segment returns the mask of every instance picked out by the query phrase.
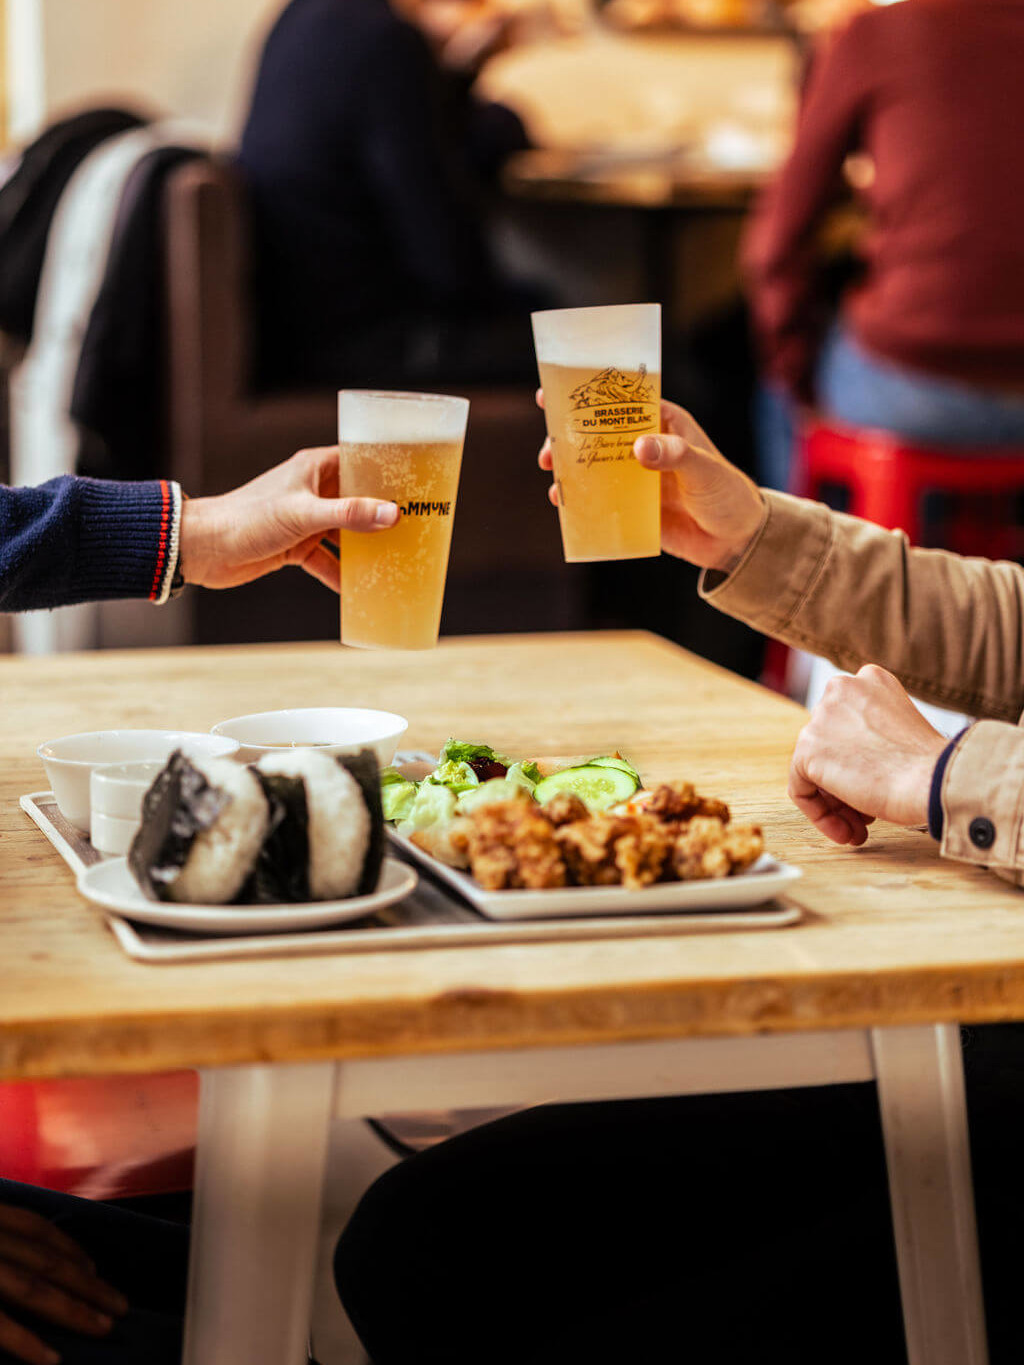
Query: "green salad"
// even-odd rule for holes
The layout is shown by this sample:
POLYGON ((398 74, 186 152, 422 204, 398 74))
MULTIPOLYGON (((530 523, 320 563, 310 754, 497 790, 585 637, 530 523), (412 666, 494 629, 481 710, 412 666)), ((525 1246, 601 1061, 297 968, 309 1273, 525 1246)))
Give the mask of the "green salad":
POLYGON ((617 755, 604 755, 543 775, 537 760, 518 761, 496 752, 491 746, 448 739, 433 771, 417 782, 392 766, 381 772, 381 795, 385 820, 395 823, 399 833, 438 832, 447 827, 456 815, 467 814, 477 806, 514 798, 528 798, 542 805, 561 792, 571 792, 580 798, 591 812, 598 812, 629 798, 642 785, 639 775, 630 763, 617 755))

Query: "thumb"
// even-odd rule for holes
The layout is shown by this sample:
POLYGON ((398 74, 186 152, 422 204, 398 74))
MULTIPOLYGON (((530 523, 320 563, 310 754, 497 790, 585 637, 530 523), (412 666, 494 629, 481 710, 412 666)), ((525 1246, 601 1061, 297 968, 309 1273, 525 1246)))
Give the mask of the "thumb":
MULTIPOLYGON (((746 492, 756 489, 751 480, 723 457, 713 446, 706 448, 691 437, 670 432, 639 437, 634 445, 634 453, 639 463, 649 470, 677 475, 688 499, 704 502, 710 499, 721 505, 720 511, 735 511, 733 504, 738 496, 743 502, 746 492)), ((760 494, 756 499, 760 510, 760 494)))
POLYGON ((638 438, 634 444, 634 453, 639 463, 648 469, 669 472, 690 469, 698 464, 701 458, 700 452, 696 451, 685 437, 669 433, 663 433, 659 435, 646 435, 638 438))

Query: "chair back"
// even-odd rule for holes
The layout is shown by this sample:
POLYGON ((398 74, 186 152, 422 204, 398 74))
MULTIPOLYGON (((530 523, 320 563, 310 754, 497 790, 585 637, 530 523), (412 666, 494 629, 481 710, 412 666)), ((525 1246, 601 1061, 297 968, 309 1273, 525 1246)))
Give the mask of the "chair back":
POLYGON ((169 175, 166 190, 166 262, 169 386, 168 417, 175 475, 189 491, 215 491, 215 483, 201 458, 209 447, 211 428, 230 434, 249 386, 253 331, 249 305, 251 254, 242 183, 227 163, 212 158, 187 162, 169 175))

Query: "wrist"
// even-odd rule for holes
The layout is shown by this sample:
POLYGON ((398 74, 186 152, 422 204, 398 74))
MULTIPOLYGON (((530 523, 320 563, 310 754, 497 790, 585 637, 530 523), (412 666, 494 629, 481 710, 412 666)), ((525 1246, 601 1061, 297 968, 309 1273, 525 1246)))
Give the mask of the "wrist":
POLYGON ((184 584, 201 584, 205 581, 209 559, 211 510, 211 504, 216 500, 209 498, 183 499, 180 523, 178 571, 184 584))
POLYGON ((744 560, 761 533, 765 523, 767 512, 767 506, 764 498, 759 489, 752 487, 753 497, 748 513, 744 516, 736 534, 722 550, 714 563, 707 565, 708 568, 724 575, 732 573, 744 560))
POLYGON ((901 792, 895 817, 895 822, 911 828, 930 827, 932 810, 931 801, 936 769, 947 747, 946 737, 938 736, 936 745, 930 746, 927 752, 919 754, 903 766, 900 780, 897 789, 901 792))

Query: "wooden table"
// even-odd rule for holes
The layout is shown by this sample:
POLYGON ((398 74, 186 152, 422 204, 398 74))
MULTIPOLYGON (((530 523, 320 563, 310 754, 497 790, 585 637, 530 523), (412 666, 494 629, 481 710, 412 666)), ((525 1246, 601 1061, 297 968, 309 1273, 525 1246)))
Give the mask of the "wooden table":
POLYGON ((308 1321, 313 1251, 329 1119, 400 1110, 827 1083, 875 1077, 880 1085, 911 1365, 983 1365, 985 1353, 956 1022, 1024 1019, 1024 903, 1016 892, 980 870, 940 862, 927 835, 882 826, 860 852, 827 846, 785 799, 786 761, 805 714, 798 707, 643 633, 450 640, 430 655, 374 654, 325 645, 143 651, 0 661, 0 1078, 34 1078, 199 1067, 202 1071, 199 1166, 186 1362, 198 1365, 299 1365, 308 1321), (622 750, 650 780, 685 776, 764 826, 770 850, 806 870, 793 895, 806 914, 798 927, 767 931, 154 966, 128 961, 98 915, 77 895, 66 867, 18 808, 17 798, 43 784, 35 745, 60 734, 112 725, 206 728, 222 717, 276 706, 344 703, 385 706, 409 717, 408 745, 436 749, 451 732, 525 755, 622 750))

